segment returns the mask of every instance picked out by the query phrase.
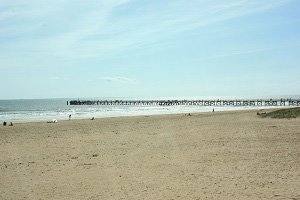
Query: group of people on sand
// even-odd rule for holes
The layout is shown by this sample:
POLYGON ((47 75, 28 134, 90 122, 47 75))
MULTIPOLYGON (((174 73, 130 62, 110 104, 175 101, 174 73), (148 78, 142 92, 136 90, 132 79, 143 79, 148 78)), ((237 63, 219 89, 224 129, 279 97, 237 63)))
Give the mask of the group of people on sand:
MULTIPOLYGON (((3 126, 6 126, 7 124, 7 122, 5 120, 3 123, 3 126)), ((11 122, 10 121, 9 126, 13 126, 13 123, 11 122)))
MULTIPOLYGON (((13 126, 13 124, 11 121, 8 125, 8 122, 4 121, 3 124, 3 126, 8 126, 6 125, 13 126)), ((54 120, 47 121, 47 123, 58 123, 58 120, 56 119, 52 119, 54 120)), ((71 120, 71 116, 72 117, 70 113, 69 118, 69 120, 71 120)), ((93 118, 92 116, 91 120, 95 120, 94 116, 93 118)))

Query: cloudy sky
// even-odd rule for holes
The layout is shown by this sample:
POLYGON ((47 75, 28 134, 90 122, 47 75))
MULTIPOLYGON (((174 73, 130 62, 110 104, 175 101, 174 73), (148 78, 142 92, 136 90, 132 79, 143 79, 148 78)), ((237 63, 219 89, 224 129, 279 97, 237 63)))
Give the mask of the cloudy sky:
POLYGON ((18 0, 0 0, 0 80, 1 88, 0 99, 32 98, 81 97, 148 97, 152 98, 167 96, 173 97, 194 96, 246 96, 281 95, 300 95, 300 0, 150 0, 18 0))

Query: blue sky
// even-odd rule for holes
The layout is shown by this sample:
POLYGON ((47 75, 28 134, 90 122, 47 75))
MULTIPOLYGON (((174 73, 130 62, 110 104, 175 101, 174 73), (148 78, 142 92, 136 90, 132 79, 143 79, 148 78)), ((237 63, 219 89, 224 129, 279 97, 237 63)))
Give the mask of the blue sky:
POLYGON ((0 0, 0 80, 1 88, 0 99, 32 98, 83 97, 143 97, 143 98, 191 96, 253 96, 276 95, 300 95, 300 0, 294 0, 146 0, 50 0, 0 0))

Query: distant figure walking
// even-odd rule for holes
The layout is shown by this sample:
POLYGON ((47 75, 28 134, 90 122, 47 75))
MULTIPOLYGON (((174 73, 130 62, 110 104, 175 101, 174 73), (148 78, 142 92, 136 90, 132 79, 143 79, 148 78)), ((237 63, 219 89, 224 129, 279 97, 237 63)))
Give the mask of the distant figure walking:
POLYGON ((214 113, 214 109, 213 107, 213 111, 214 113))
POLYGON ((13 123, 11 121, 9 126, 13 126, 13 123))
POLYGON ((69 120, 71 120, 71 113, 69 116, 69 120))
POLYGON ((4 121, 3 124, 3 126, 6 126, 7 124, 8 123, 4 121))

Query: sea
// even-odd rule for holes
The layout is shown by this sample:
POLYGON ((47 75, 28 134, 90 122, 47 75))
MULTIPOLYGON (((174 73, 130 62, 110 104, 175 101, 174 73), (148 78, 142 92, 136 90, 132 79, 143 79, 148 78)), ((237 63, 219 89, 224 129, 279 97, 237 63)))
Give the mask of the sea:
MULTIPOLYGON (((58 120, 68 120, 70 114, 72 119, 102 118, 110 117, 131 116, 151 115, 166 114, 189 113, 198 112, 212 112, 213 108, 215 112, 222 111, 239 110, 260 109, 266 109, 271 107, 222 107, 200 106, 189 105, 171 106, 134 106, 130 105, 126 106, 114 106, 92 105, 67 105, 67 101, 74 100, 74 98, 61 98, 57 99, 29 99, 7 100, 0 100, 0 120, 1 124, 3 121, 16 123, 21 122, 44 121, 49 121, 54 119, 58 120)), ((170 98, 167 97, 158 99, 204 99, 215 99, 217 98, 205 97, 207 98, 196 97, 190 98, 184 97, 170 98)), ((90 100, 132 100, 129 98, 90 98, 90 100)), ((243 99, 236 97, 228 97, 222 99, 243 99)), ((290 98, 290 96, 288 97, 284 96, 283 98, 290 98)), ((136 97, 131 99, 137 99, 136 97)))

